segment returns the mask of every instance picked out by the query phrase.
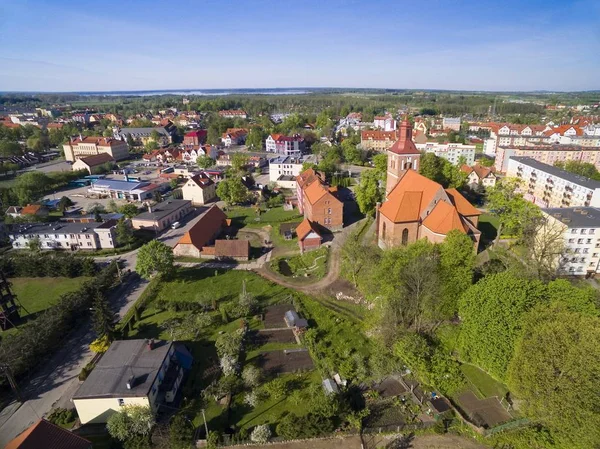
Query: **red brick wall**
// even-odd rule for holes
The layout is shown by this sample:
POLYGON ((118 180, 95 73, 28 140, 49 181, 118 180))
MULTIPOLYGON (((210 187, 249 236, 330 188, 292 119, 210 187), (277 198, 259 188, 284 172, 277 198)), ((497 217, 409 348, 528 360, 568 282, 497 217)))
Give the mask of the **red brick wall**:
POLYGON ((307 201, 305 201, 305 217, 314 222, 326 228, 333 230, 341 229, 343 226, 343 202, 340 201, 331 194, 327 193, 318 201, 314 204, 311 204, 307 201))

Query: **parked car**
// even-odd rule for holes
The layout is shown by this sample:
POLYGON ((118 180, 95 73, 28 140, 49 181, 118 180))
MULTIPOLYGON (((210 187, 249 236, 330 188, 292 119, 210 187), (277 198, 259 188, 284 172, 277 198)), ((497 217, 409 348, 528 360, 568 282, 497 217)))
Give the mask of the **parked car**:
POLYGON ((180 227, 181 226, 180 222, 176 221, 178 222, 173 223, 171 226, 172 229, 176 229, 180 227))

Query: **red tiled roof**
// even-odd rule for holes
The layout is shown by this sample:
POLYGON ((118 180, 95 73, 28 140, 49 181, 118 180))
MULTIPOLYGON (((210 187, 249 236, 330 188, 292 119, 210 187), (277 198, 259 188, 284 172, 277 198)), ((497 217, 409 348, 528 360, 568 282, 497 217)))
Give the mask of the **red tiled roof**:
POLYGON ((110 154, 106 153, 101 153, 99 154, 85 157, 79 159, 83 162, 89 167, 93 167, 101 165, 110 162, 115 162, 115 160, 110 154))
POLYGON ((318 231, 315 227, 312 222, 306 218, 297 226, 296 231, 297 236, 300 241, 304 240, 311 232, 314 232, 321 237, 320 233, 318 231))
POLYGON ((203 248, 218 232, 225 225, 226 215, 216 205, 212 205, 200 218, 178 242, 177 245, 182 244, 191 244, 199 250, 203 250, 203 248))
POLYGON ((43 206, 35 204, 30 204, 22 208, 21 213, 23 215, 35 215, 41 210, 43 206))
POLYGON ((198 186, 203 189, 210 186, 214 184, 214 181, 213 181, 207 176, 203 174, 198 174, 188 179, 193 181, 198 186))
POLYGON ((477 209, 462 196, 455 188, 450 188, 445 190, 449 197, 459 214, 467 217, 472 216, 477 216, 483 213, 477 209))
POLYGON ((551 129, 545 132, 544 133, 545 136, 551 136, 557 133, 562 136, 564 135, 566 131, 570 130, 571 128, 575 130, 577 136, 579 136, 583 135, 583 131, 579 126, 569 125, 561 125, 561 126, 554 128, 551 129))
POLYGON ((399 139, 387 150, 396 154, 420 154, 412 140, 412 129, 408 122, 409 121, 404 120, 401 124, 400 128, 399 139))
POLYGON ((95 144, 99 146, 111 146, 117 144, 121 144, 123 141, 108 137, 87 136, 82 138, 77 137, 68 142, 72 145, 77 145, 80 143, 91 144, 95 144))
POLYGON ((361 131, 361 140, 395 140, 399 137, 397 131, 392 131, 370 130, 361 131))
POLYGON ((458 213, 456 208, 444 201, 439 201, 434 207, 429 214, 423 221, 422 224, 433 232, 439 234, 447 234, 454 229, 466 234, 467 230, 458 213))
POLYGON ((196 131, 191 131, 185 134, 185 137, 197 137, 199 138, 207 135, 207 130, 194 130, 196 131))
POLYGON ((7 444, 4 449, 91 449, 93 445, 89 441, 43 419, 41 419, 7 444))

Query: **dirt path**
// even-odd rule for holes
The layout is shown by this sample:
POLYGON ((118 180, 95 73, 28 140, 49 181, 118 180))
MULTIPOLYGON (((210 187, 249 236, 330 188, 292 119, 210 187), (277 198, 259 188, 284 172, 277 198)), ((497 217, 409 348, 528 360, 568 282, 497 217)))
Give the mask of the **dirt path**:
POLYGON ((343 229, 340 233, 336 234, 331 244, 328 270, 327 274, 323 279, 311 284, 303 284, 289 281, 273 272, 266 263, 261 269, 255 271, 265 278, 280 285, 309 294, 320 293, 336 281, 339 278, 341 259, 340 255, 341 249, 349 235, 358 227, 363 223, 364 219, 358 221, 343 229))

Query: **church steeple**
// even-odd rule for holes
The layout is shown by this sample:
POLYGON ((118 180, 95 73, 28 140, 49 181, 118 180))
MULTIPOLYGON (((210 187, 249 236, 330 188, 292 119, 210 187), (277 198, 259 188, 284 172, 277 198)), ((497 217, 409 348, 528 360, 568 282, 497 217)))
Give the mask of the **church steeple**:
POLYGON ((417 149, 412 140, 412 127, 406 119, 401 122, 399 133, 399 138, 387 152, 388 157, 386 191, 386 196, 390 193, 407 170, 412 169, 418 171, 420 160, 420 153, 417 149))

